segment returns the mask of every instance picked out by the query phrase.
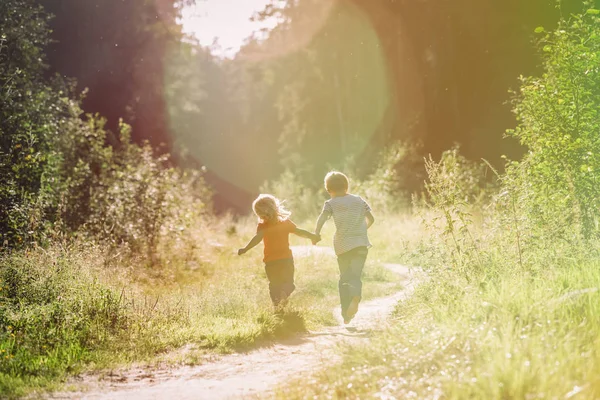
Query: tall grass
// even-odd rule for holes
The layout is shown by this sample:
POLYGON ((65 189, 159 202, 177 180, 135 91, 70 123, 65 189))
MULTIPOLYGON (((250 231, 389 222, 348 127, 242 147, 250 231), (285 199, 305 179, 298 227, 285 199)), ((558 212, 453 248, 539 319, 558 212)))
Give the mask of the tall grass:
MULTIPOLYGON (((167 261, 158 264, 126 251, 120 253, 113 248, 81 242, 71 242, 3 254, 0 262, 0 396, 16 397, 35 390, 55 387, 68 376, 83 371, 157 360, 190 364, 202 362, 206 353, 241 351, 305 330, 336 323, 332 311, 337 302, 337 265, 334 258, 321 252, 311 252, 302 257, 296 257, 296 290, 284 314, 275 313, 270 302, 260 246, 241 258, 234 251, 254 233, 254 220, 234 221, 230 218, 206 218, 195 227, 191 228, 185 241, 158 246, 158 259, 167 261)), ((366 279, 369 287, 365 297, 373 297, 393 292, 396 286, 391 275, 374 260, 367 267, 366 279)), ((295 238, 293 244, 310 245, 303 239, 295 238)))
POLYGON ((534 235, 537 230, 527 229, 521 205, 513 205, 505 191, 482 205, 472 200, 480 196, 465 196, 461 188, 464 183, 472 180, 459 155, 453 151, 445 155, 439 163, 430 160, 427 165, 429 175, 427 207, 398 223, 398 217, 389 217, 394 235, 379 230, 372 241, 384 244, 386 257, 392 256, 424 267, 428 274, 412 297, 398 305, 390 328, 363 346, 346 346, 342 363, 303 377, 278 389, 274 397, 290 399, 338 398, 495 399, 578 398, 595 399, 600 397, 600 323, 597 317, 600 310, 600 258, 598 252, 598 240, 579 237, 570 230, 563 231, 570 240, 556 241, 534 235))
POLYGON ((600 310, 600 260, 583 257, 557 260, 555 265, 534 273, 511 270, 500 253, 489 268, 509 268, 499 279, 487 279, 471 284, 451 270, 430 271, 429 279, 419 286, 412 298, 398 305, 393 320, 393 326, 366 345, 344 348, 344 362, 280 388, 276 398, 414 398, 423 399, 446 398, 450 399, 481 398, 490 399, 579 398, 594 399, 600 397, 600 347, 598 314, 600 310))

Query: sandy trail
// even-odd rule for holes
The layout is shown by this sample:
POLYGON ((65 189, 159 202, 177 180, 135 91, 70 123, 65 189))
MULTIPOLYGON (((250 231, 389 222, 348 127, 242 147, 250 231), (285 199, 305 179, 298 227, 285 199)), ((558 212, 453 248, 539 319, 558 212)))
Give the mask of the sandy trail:
MULTIPOLYGON (((219 357, 212 362, 197 366, 166 369, 140 369, 125 371, 101 380, 97 378, 85 378, 83 383, 87 391, 55 394, 50 398, 55 399, 212 399, 243 398, 266 392, 289 379, 328 365, 340 355, 335 349, 342 343, 369 340, 371 330, 382 328, 397 302, 411 293, 416 280, 414 270, 397 264, 389 264, 385 266, 398 275, 403 285, 403 289, 394 295, 360 303, 359 313, 349 326, 344 327, 337 307, 334 311, 341 325, 301 335, 292 339, 280 341, 268 347, 262 348, 246 353, 233 354, 219 357)), ((297 246, 292 248, 296 258, 317 252, 335 256, 330 248, 310 246, 297 246)))

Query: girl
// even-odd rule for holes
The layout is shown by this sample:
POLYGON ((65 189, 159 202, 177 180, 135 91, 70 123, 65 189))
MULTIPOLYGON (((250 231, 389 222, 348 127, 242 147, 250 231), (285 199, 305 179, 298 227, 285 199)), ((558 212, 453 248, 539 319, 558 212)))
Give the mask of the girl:
POLYGON ((288 298, 295 288, 294 281, 294 265, 292 253, 289 244, 289 234, 293 233, 299 236, 310 239, 315 243, 320 240, 320 236, 299 228, 289 219, 290 213, 276 197, 266 194, 261 194, 253 203, 253 210, 259 219, 256 234, 244 248, 238 250, 238 255, 242 255, 264 240, 264 260, 266 273, 269 281, 269 289, 272 302, 276 308, 288 298))

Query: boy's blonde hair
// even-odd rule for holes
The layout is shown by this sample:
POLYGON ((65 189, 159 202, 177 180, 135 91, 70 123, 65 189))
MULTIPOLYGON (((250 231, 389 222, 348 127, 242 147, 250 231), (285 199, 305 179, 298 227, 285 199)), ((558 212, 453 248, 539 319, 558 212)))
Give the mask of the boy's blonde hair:
POLYGON ((348 177, 344 174, 340 172, 336 171, 330 171, 325 177, 324 181, 325 187, 328 192, 341 193, 346 193, 349 188, 349 181, 348 177))
POLYGON ((253 210, 261 222, 276 221, 283 221, 289 218, 291 212, 286 209, 281 201, 275 197, 269 194, 260 194, 253 203, 253 210))

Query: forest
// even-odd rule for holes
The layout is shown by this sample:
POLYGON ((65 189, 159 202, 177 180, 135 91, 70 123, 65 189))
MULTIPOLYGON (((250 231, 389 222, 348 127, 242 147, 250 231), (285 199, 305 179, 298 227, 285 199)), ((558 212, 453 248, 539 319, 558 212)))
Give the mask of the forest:
MULTIPOLYGON (((349 156, 363 159, 360 173, 368 175, 381 148, 402 139, 422 146, 415 163, 430 153, 437 157, 458 142, 469 159, 485 158, 501 168, 500 155, 520 157, 522 150, 516 141, 503 140, 504 131, 515 126, 507 90, 517 88, 519 76, 539 72, 539 57, 533 43, 536 26, 555 26, 560 16, 581 10, 580 0, 562 1, 559 9, 555 0, 510 1, 345 1, 341 2, 323 1, 307 1, 266 10, 262 18, 275 14, 283 21, 263 44, 251 37, 235 59, 220 60, 201 48, 193 52, 188 41, 183 42, 172 1, 138 2, 105 1, 84 3, 74 0, 46 0, 41 3, 51 15, 52 42, 48 50, 49 72, 77 79, 78 91, 90 89, 83 102, 84 112, 99 113, 114 131, 120 118, 132 126, 135 142, 149 141, 155 148, 161 148, 196 165, 206 165, 211 183, 218 186, 218 208, 246 211, 245 206, 265 180, 274 179, 289 167, 313 178, 323 173, 329 164, 340 168, 349 156), (250 153, 248 144, 259 142, 264 145, 250 153), (291 50, 306 44, 301 52, 291 50)), ((421 177, 406 183, 410 191, 420 189, 421 177)))
POLYGON ((365 302, 400 294, 384 324, 365 341, 342 343, 335 364, 297 371, 254 395, 269 398, 599 398, 599 324, 600 144, 598 113, 600 109, 600 4, 587 0, 275 0, 251 17, 257 20, 277 19, 275 28, 250 35, 234 56, 221 56, 218 41, 208 48, 182 29, 182 12, 201 0, 2 0, 0 10, 0 398, 70 394, 75 399, 85 392, 74 380, 134 366, 209 366, 212 358, 248 352, 339 325, 331 312, 337 301, 338 266, 328 252, 334 227, 327 224, 318 247, 300 238, 290 239, 297 265, 296 290, 283 314, 271 310, 260 250, 240 258, 235 252, 257 232, 251 202, 262 192, 284 199, 295 223, 311 230, 328 196, 322 178, 333 169, 350 176, 350 190, 368 201, 376 218, 363 279, 365 302), (390 267, 400 263, 423 273, 413 290, 390 267))

